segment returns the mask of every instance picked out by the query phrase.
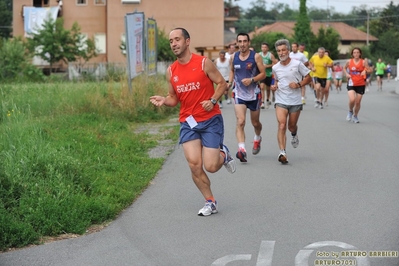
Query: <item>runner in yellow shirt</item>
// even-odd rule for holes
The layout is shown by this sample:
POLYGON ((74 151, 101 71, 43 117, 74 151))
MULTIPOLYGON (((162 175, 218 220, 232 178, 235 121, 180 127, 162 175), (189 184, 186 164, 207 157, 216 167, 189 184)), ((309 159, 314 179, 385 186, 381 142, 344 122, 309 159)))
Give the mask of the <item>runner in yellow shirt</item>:
POLYGON ((318 48, 318 53, 316 54, 309 60, 312 72, 313 72, 313 79, 314 85, 316 92, 317 100, 314 107, 317 108, 323 109, 322 98, 322 90, 324 90, 326 86, 327 76, 328 73, 327 68, 333 66, 333 61, 329 56, 325 55, 325 48, 321 47, 318 48))

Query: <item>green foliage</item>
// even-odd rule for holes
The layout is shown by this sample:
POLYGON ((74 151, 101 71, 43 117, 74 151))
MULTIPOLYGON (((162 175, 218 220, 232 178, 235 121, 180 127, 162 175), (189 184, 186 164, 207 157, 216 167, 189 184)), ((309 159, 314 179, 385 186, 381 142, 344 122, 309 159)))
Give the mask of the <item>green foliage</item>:
POLYGON ((294 38, 296 42, 301 43, 305 43, 306 46, 309 51, 313 51, 315 49, 313 45, 315 37, 311 29, 310 24, 310 20, 307 13, 306 0, 300 0, 299 16, 294 28, 294 38))
POLYGON ((3 38, 7 38, 11 37, 12 27, 12 0, 0 0, 0 39, 3 38))
POLYGON ((339 34, 333 29, 330 26, 326 29, 322 27, 319 30, 317 37, 316 37, 314 45, 318 45, 318 47, 323 47, 330 52, 330 58, 335 59, 339 58, 338 43, 339 45, 340 38, 339 34))
POLYGON ((389 28, 391 29, 386 30, 379 36, 379 40, 378 42, 371 45, 371 48, 372 54, 376 56, 376 59, 381 58, 392 63, 398 58, 399 58, 399 51, 397 47, 397 43, 399 43, 399 31, 397 31, 393 28, 389 28))
POLYGON ((158 29, 157 32, 158 33, 157 40, 158 43, 157 48, 157 54, 158 52, 157 59, 159 61, 173 61, 177 58, 176 57, 173 53, 170 47, 169 38, 163 30, 158 29))
POLYGON ((282 39, 289 39, 287 36, 282 33, 277 32, 273 32, 271 33, 261 33, 254 36, 251 40, 251 44, 254 48, 255 46, 255 50, 260 51, 261 47, 261 45, 263 42, 267 42, 269 45, 269 51, 273 53, 277 59, 276 54, 277 56, 274 45, 277 40, 282 39))
POLYGON ((71 32, 72 44, 76 45, 75 46, 71 45, 75 48, 74 53, 74 55, 80 66, 82 66, 92 58, 96 57, 98 52, 95 46, 94 37, 90 38, 86 38, 86 36, 81 34, 81 29, 79 25, 75 22, 72 27, 71 32))
POLYGON ((28 47, 30 51, 44 60, 49 62, 51 71, 54 64, 62 60, 67 63, 69 61, 75 61, 75 57, 74 50, 75 45, 74 41, 71 37, 71 33, 63 27, 63 19, 61 18, 55 21, 50 17, 43 22, 43 28, 38 30, 38 32, 32 34, 32 38, 28 38, 28 47))
POLYGON ((83 234, 90 225, 102 223, 112 219, 135 199, 150 182, 162 165, 164 158, 149 158, 147 151, 157 145, 158 141, 170 136, 177 141, 177 127, 161 129, 159 134, 151 135, 145 132, 135 133, 135 128, 141 125, 134 121, 160 121, 177 113, 178 108, 154 108, 149 101, 149 96, 153 94, 164 94, 167 89, 166 80, 162 77, 150 77, 133 80, 133 93, 128 92, 127 83, 74 83, 72 87, 70 83, 4 84, 0 89, 2 100, 0 107, 0 154, 0 250, 16 247, 20 247, 33 243, 38 243, 43 236, 53 236, 65 233, 83 234))
POLYGON ((27 53, 25 45, 23 41, 19 38, 15 38, 13 39, 3 40, 0 46, 0 79, 5 80, 27 80, 38 81, 43 80, 44 77, 41 71, 35 67, 30 63, 32 56, 27 53))
POLYGON ((75 22, 70 30, 65 29, 63 25, 63 18, 58 18, 55 22, 52 18, 48 18, 43 24, 43 28, 32 34, 32 38, 28 38, 28 47, 30 51, 50 64, 50 69, 53 70, 54 64, 62 61, 66 63, 78 60, 80 65, 84 65, 89 60, 97 55, 97 53, 93 38, 87 39, 81 34, 79 25, 75 22))

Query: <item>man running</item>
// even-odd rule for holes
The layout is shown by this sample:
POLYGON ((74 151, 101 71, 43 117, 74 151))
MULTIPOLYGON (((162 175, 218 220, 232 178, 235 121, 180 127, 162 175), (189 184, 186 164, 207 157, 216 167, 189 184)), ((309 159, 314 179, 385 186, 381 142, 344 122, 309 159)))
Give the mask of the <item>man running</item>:
MULTIPOLYGON (((274 55, 270 52, 269 51, 269 47, 268 43, 265 42, 261 44, 261 51, 259 54, 261 55, 266 72, 266 78, 260 81, 260 86, 262 94, 262 101, 261 108, 263 109, 267 108, 271 105, 270 98, 271 90, 270 92, 270 87, 272 79, 272 67, 276 61, 274 55), (265 97, 266 99, 266 106, 265 103, 265 97)), ((274 92, 272 92, 273 96, 273 100, 274 98, 274 92)))
POLYGON ((319 46, 317 54, 313 55, 309 62, 310 62, 311 69, 313 72, 313 78, 314 86, 316 93, 316 102, 314 107, 317 108, 323 109, 323 105, 322 98, 323 94, 322 92, 326 86, 327 77, 328 73, 327 68, 333 66, 333 62, 329 56, 325 55, 325 48, 319 46))
POLYGON ((235 86, 233 92, 233 96, 235 104, 234 106, 236 117, 236 135, 238 143, 238 150, 236 157, 242 162, 247 162, 247 154, 245 146, 245 133, 244 129, 246 121, 246 113, 247 109, 250 109, 250 114, 251 122, 254 128, 255 133, 252 152, 254 155, 258 154, 261 148, 261 137, 262 125, 260 121, 260 107, 262 98, 260 89, 258 85, 259 81, 263 80, 266 76, 262 58, 259 53, 256 52, 249 49, 250 45, 250 36, 246 33, 239 33, 237 36, 237 43, 240 51, 235 53, 232 61, 229 81, 231 82, 234 77, 234 82, 235 86))
POLYGON ((310 74, 309 76, 310 70, 305 65, 298 60, 292 60, 289 55, 290 53, 290 46, 289 41, 285 39, 281 39, 275 43, 275 47, 280 60, 277 64, 273 66, 273 73, 276 81, 271 87, 272 90, 276 91, 276 100, 275 104, 276 116, 278 124, 278 132, 277 137, 280 150, 278 157, 278 161, 284 164, 288 163, 286 151, 286 135, 287 125, 292 137, 291 143, 294 148, 298 148, 299 142, 297 132, 298 128, 297 124, 302 108, 303 108, 301 98, 301 88, 310 83, 311 79, 310 74))
POLYGON ((224 165, 230 174, 236 171, 234 159, 230 156, 229 151, 225 145, 223 145, 224 129, 223 119, 217 101, 223 94, 227 85, 225 80, 212 62, 208 58, 191 53, 189 48, 190 42, 190 34, 183 28, 176 28, 170 32, 169 37, 170 46, 177 59, 167 70, 166 75, 166 79, 168 83, 168 93, 167 97, 155 95, 150 97, 151 103, 158 107, 163 105, 173 107, 180 103, 180 112, 179 116, 180 126, 180 143, 183 147, 184 154, 190 168, 192 178, 197 187, 200 191, 205 199, 205 206, 199 210, 198 216, 207 216, 217 213, 217 203, 212 193, 210 185, 210 181, 205 171, 212 173, 216 172, 224 165), (218 84, 216 90, 214 88, 214 83, 218 84))
POLYGON ((378 61, 375 66, 376 70, 377 81, 378 91, 382 91, 382 87, 383 81, 384 73, 386 69, 386 66, 384 62, 383 63, 380 57, 378 60, 378 61))
MULTIPOLYGON (((298 60, 304 64, 307 68, 309 65, 309 63, 307 58, 304 53, 303 53, 299 51, 299 47, 297 42, 295 42, 291 44, 291 48, 290 57, 292 59, 298 60)), ((305 97, 306 90, 306 86, 303 86, 301 90, 301 94, 302 104, 306 104, 305 97)), ((303 48, 304 50, 304 47, 303 48)))

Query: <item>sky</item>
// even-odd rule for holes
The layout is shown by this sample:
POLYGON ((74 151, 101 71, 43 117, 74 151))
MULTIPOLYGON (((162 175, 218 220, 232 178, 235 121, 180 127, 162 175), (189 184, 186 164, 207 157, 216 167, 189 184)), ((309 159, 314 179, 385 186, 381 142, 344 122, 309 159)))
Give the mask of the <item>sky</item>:
MULTIPOLYGON (((311 0, 307 0, 307 7, 309 8, 315 6, 318 8, 325 9, 334 7, 336 12, 347 14, 351 11, 353 6, 367 5, 369 7, 379 7, 383 8, 387 6, 391 1, 391 0, 311 0)), ((287 4, 291 9, 298 10, 299 8, 299 0, 266 0, 266 5, 267 9, 271 8, 273 2, 277 2, 287 4)), ((252 7, 251 2, 255 2, 255 0, 233 0, 233 4, 237 5, 245 9, 252 7)), ((399 0, 393 0, 394 5, 399 5, 399 0)))

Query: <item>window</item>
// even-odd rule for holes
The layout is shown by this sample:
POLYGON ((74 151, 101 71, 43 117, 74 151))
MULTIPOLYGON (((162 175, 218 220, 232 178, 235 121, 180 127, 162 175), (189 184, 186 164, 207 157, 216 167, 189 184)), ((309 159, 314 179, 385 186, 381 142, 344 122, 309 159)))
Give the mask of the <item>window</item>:
POLYGON ((49 6, 49 0, 33 0, 33 6, 36 7, 45 7, 49 6))
POLYGON ((121 0, 122 4, 139 4, 141 1, 142 0, 121 0))
POLYGON ((126 36, 127 35, 123 34, 121 36, 121 42, 120 49, 122 54, 126 55, 126 36))
POLYGON ((97 5, 105 5, 106 4, 106 0, 94 0, 94 4, 97 5))
POLYGON ((98 33, 94 35, 95 46, 97 51, 98 51, 98 54, 105 54, 106 52, 106 34, 104 33, 98 33))
POLYGON ((351 45, 351 41, 347 41, 343 40, 341 42, 342 45, 351 45))
POLYGON ((87 5, 87 0, 76 0, 77 2, 76 1, 77 5, 87 5))
POLYGON ((79 34, 78 43, 76 43, 77 46, 80 51, 85 51, 87 48, 87 43, 86 43, 88 39, 88 35, 84 33, 79 34))

